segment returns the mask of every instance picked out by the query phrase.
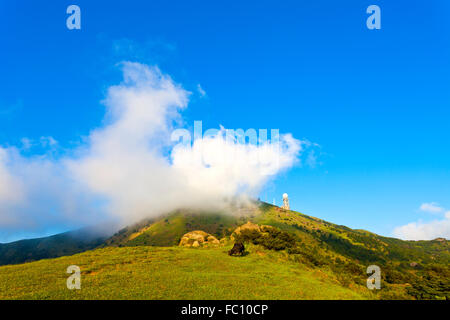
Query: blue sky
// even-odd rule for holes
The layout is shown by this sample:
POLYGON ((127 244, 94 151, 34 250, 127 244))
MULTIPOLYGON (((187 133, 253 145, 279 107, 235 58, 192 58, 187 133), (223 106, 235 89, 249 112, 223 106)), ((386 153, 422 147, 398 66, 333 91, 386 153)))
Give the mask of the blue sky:
MULTIPOLYGON (((445 212, 450 206, 450 80, 450 27, 447 16, 450 8, 448 1, 279 1, 229 1, 221 3, 213 1, 0 1, 0 31, 2 41, 0 83, 0 146, 20 146, 24 137, 33 140, 51 136, 68 149, 82 136, 101 124, 105 110, 100 103, 110 85, 117 83, 122 78, 115 65, 124 59, 157 66, 188 90, 196 93, 198 83, 206 91, 206 98, 194 94, 182 116, 189 127, 198 119, 208 128, 278 128, 283 132, 318 144, 316 166, 296 166, 268 184, 260 196, 264 200, 281 202, 282 192, 288 192, 293 209, 336 223, 392 236, 394 228, 414 222, 440 221, 444 217, 419 209, 423 203, 433 203, 445 212), (81 30, 67 30, 66 25, 66 7, 75 3, 81 7, 81 30), (381 9, 381 30, 368 30, 366 7, 376 3, 381 9)), ((31 156, 41 150, 34 149, 24 156, 31 156)), ((60 230, 57 224, 51 230, 60 230)))

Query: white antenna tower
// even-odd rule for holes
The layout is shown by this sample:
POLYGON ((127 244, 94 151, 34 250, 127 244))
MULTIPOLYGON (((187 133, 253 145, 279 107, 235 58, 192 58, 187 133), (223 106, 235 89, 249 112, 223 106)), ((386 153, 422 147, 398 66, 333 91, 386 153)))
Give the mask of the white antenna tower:
POLYGON ((283 204, 282 208, 288 210, 290 210, 288 195, 289 194, 285 193, 283 195, 283 204))

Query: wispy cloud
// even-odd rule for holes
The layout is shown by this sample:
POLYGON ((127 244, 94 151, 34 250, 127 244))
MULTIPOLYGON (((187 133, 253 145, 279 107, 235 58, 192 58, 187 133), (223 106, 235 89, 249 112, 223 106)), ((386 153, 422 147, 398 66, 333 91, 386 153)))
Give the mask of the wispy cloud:
POLYGON ((206 92, 205 91, 200 84, 197 84, 197 90, 200 96, 200 97, 204 97, 206 96, 206 92))
POLYGON ((440 207, 439 204, 433 202, 431 203, 424 203, 420 206, 420 210, 425 212, 434 213, 440 213, 444 211, 444 208, 440 207))

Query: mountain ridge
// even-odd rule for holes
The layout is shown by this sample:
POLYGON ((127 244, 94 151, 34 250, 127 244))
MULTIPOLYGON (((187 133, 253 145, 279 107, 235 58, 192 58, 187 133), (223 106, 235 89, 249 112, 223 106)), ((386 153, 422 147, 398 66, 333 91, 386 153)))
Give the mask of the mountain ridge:
POLYGON ((111 234, 104 229, 102 231, 97 227, 87 227, 76 230, 69 231, 45 237, 19 240, 7 243, 0 243, 0 265, 17 264, 35 261, 42 259, 53 258, 75 254, 101 246, 104 242, 111 234))

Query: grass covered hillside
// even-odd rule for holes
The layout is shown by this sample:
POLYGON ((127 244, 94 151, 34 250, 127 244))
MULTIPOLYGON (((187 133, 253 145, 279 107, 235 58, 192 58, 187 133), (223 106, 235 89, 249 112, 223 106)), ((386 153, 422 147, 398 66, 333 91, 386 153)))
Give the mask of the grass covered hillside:
POLYGON ((0 267, 0 299, 366 299, 372 297, 366 288, 353 289, 343 287, 330 273, 310 269, 292 261, 283 253, 262 250, 252 247, 247 255, 240 257, 231 257, 226 254, 226 248, 194 249, 175 247, 158 247, 143 246, 121 248, 111 247, 90 251, 72 256, 34 262, 21 265, 0 267), (66 286, 66 268, 73 264, 81 267, 81 290, 68 290, 66 286))
POLYGON ((274 235, 274 243, 268 244, 247 236, 246 243, 253 243, 270 250, 286 252, 291 260, 309 268, 328 271, 335 275, 343 287, 354 285, 366 286, 367 266, 374 264, 381 268, 383 289, 376 293, 376 297, 388 299, 450 299, 450 242, 442 238, 431 241, 406 241, 380 236, 364 230, 355 230, 296 212, 284 210, 266 203, 255 203, 254 206, 230 209, 234 214, 208 213, 197 213, 185 211, 179 211, 152 221, 148 220, 121 230, 105 243, 114 246, 139 246, 143 245, 166 246, 177 245, 184 233, 196 230, 203 230, 218 238, 229 237, 238 226, 250 221, 257 224, 273 226, 293 237, 293 243, 275 243, 281 235, 274 235))
POLYGON ((121 230, 101 244, 98 249, 71 256, 39 261, 20 265, 0 267, 0 299, 44 298, 51 299, 450 299, 450 261, 449 242, 443 238, 430 241, 405 241, 384 237, 362 230, 355 230, 292 211, 287 211, 265 203, 256 202, 244 207, 232 207, 226 212, 197 212, 182 210, 157 218, 146 220, 121 230), (221 240, 219 247, 191 248, 177 247, 184 234, 196 230, 204 231, 221 240), (79 265, 82 273, 82 290, 69 291, 66 287, 66 268, 70 265, 79 265), (366 286, 367 266, 375 264, 381 268, 381 290, 369 291, 366 286), (248 253, 241 257, 231 257, 226 253, 232 246, 235 240, 244 241, 248 253), (257 229, 243 229, 243 225, 254 225, 257 229), (241 231, 235 231, 239 226, 241 231))

